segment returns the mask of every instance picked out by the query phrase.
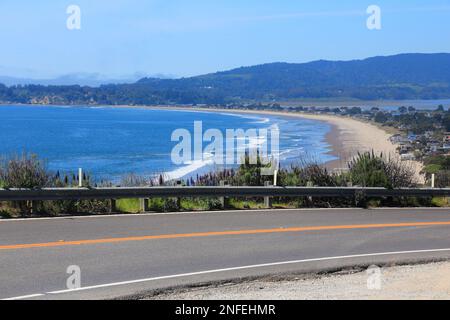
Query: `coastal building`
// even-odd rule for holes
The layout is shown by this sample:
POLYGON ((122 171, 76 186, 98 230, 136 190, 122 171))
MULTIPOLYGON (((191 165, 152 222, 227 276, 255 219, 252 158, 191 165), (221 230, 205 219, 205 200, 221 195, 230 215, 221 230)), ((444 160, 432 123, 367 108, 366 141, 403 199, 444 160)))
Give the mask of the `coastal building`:
POLYGON ((400 134, 396 134, 390 137, 390 141, 394 144, 405 144, 410 142, 410 140, 406 137, 400 134))
POLYGON ((407 161, 414 160, 416 159, 415 155, 412 153, 405 153, 400 155, 400 159, 403 161, 407 161))
POLYGON ((445 132, 444 134, 443 141, 444 143, 449 142, 450 142, 450 132, 445 132))

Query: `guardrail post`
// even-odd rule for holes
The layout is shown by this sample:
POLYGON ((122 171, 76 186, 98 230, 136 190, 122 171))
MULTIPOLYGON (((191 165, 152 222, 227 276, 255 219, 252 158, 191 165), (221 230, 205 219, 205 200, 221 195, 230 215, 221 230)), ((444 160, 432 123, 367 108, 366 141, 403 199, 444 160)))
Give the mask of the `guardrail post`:
POLYGON ((37 202, 32 200, 30 202, 31 214, 35 214, 37 211, 37 202))
POLYGON ((147 198, 140 198, 139 201, 139 211, 142 212, 148 212, 149 210, 149 199, 147 198))
POLYGON ((367 203, 367 197, 366 193, 363 188, 362 190, 357 190, 356 189, 354 198, 355 202, 355 206, 357 207, 359 206, 366 207, 367 203))
MULTIPOLYGON (((176 205, 178 209, 181 209, 181 197, 177 197, 176 200, 176 205)), ((181 179, 180 181, 179 179, 176 183, 176 187, 182 187, 181 179)))
POLYGON ((110 199, 110 212, 113 213, 117 211, 116 203, 116 199, 110 199))
MULTIPOLYGON (((221 204, 222 209, 223 208, 227 208, 228 206, 228 197, 221 196, 220 198, 219 196, 219 200, 221 204)), ((229 184, 225 181, 221 180, 220 182, 220 186, 222 186, 222 187, 227 185, 229 184)))
MULTIPOLYGON (((312 181, 308 181, 306 186, 310 188, 312 188, 314 185, 312 181)), ((310 203, 312 203, 313 199, 312 196, 308 196, 307 198, 310 203)))
MULTIPOLYGON (((267 208, 271 208, 272 206, 272 198, 268 196, 265 196, 264 199, 264 207, 267 208)), ((271 186, 271 182, 267 181, 265 181, 264 186, 268 187, 271 186)))

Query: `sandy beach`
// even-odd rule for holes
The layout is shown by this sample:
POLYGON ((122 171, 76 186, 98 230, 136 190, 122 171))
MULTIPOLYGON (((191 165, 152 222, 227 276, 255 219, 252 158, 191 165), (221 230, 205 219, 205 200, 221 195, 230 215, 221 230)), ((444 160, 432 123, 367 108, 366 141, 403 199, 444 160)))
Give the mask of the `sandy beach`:
MULTIPOLYGON (((240 110, 218 109, 192 108, 177 108, 181 110, 221 112, 245 114, 268 115, 288 117, 301 118, 328 122, 333 129, 326 135, 326 139, 332 149, 329 153, 339 158, 326 164, 328 168, 333 170, 347 168, 347 164, 358 152, 373 151, 377 154, 383 153, 386 156, 399 157, 396 147, 389 139, 391 135, 382 129, 370 123, 358 120, 348 117, 331 115, 319 114, 296 113, 288 112, 260 110, 240 110)), ((414 170, 416 174, 416 182, 422 184, 425 182, 424 177, 420 173, 423 167, 422 163, 418 161, 404 161, 406 165, 411 166, 414 170)))
MULTIPOLYGON (((327 140, 333 148, 333 154, 339 157, 339 160, 327 164, 332 168, 341 168, 346 166, 347 162, 359 152, 371 151, 372 149, 376 154, 382 153, 387 156, 399 158, 396 145, 392 143, 389 139, 391 135, 382 129, 370 123, 353 119, 354 118, 329 115, 316 115, 302 114, 303 118, 325 121, 334 126, 333 130, 326 136, 327 140)), ((420 173, 423 168, 423 164, 418 161, 404 161, 406 165, 411 166, 415 171, 417 183, 424 184, 426 179, 420 173)))

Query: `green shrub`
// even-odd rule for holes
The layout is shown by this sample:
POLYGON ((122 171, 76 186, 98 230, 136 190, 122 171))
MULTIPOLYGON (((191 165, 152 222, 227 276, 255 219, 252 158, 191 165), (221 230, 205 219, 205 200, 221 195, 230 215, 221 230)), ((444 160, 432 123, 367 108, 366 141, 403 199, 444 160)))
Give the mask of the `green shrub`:
POLYGON ((160 212, 171 212, 178 211, 179 209, 176 199, 170 198, 165 198, 167 199, 161 198, 151 198, 149 201, 149 206, 150 210, 160 212))
POLYGON ((36 155, 31 154, 31 156, 25 153, 20 156, 15 156, 3 160, 0 169, 0 180, 2 183, 3 187, 10 188, 32 188, 48 186, 51 180, 51 176, 47 170, 44 162, 38 159, 36 155))
POLYGON ((198 210, 217 210, 222 209, 222 205, 219 199, 215 198, 182 198, 181 203, 181 208, 185 210, 193 211, 198 210))
POLYGON ((410 187, 414 185, 414 169, 397 159, 389 157, 387 158, 381 154, 376 156, 373 151, 359 154, 349 162, 349 173, 353 184, 365 187, 382 187, 390 189, 405 187, 410 187))

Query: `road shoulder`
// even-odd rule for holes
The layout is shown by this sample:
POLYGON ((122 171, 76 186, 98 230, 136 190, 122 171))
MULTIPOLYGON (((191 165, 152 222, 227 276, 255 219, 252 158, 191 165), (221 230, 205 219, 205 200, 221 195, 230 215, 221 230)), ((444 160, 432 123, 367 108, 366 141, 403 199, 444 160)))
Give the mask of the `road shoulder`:
POLYGON ((365 300, 388 299, 402 300, 419 299, 450 300, 450 261, 432 263, 383 267, 378 269, 373 265, 369 271, 365 268, 353 268, 325 274, 310 274, 280 277, 275 276, 237 283, 231 282, 199 287, 179 289, 159 294, 150 295, 142 299, 163 300, 171 300, 175 299, 188 300, 203 300, 207 299, 220 300, 233 300, 238 299, 259 300, 278 299, 285 300, 298 299, 302 300, 317 299, 360 299, 365 300))

